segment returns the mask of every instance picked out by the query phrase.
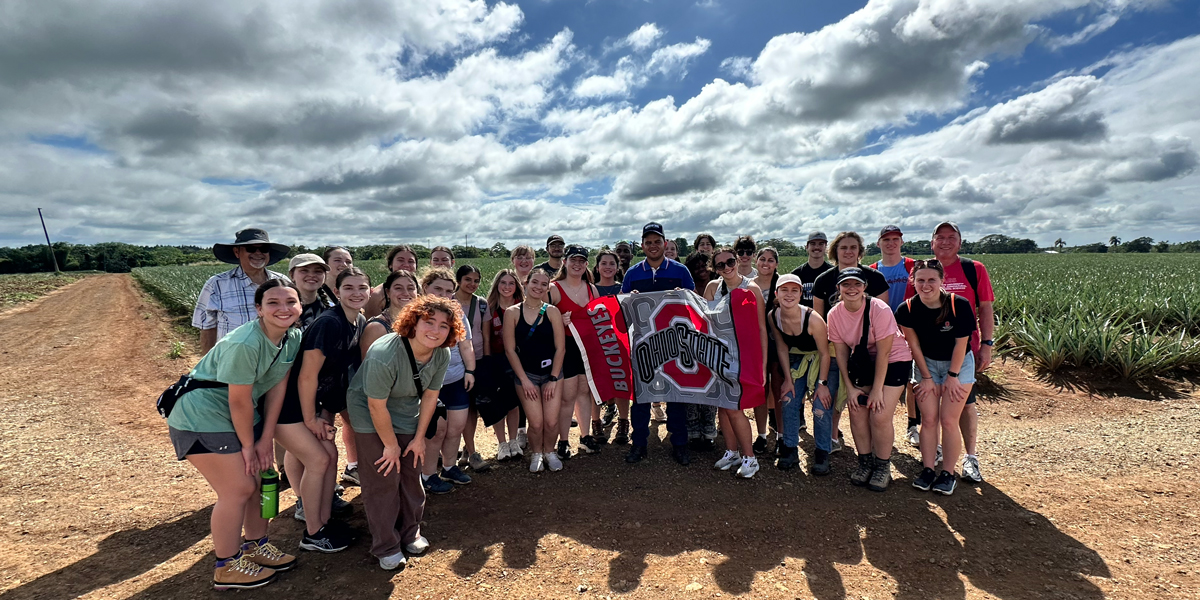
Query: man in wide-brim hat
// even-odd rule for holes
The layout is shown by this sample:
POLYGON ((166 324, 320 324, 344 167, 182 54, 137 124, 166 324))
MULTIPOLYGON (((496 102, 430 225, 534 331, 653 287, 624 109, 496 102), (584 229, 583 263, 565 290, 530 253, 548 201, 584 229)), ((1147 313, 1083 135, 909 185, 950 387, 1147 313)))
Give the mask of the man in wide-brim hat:
POLYGON ((254 227, 236 232, 233 244, 214 244, 213 253, 221 261, 239 266, 233 269, 213 276, 206 282, 199 295, 193 317, 193 326, 201 330, 201 350, 205 353, 212 348, 221 337, 239 326, 256 318, 254 298, 258 286, 270 279, 288 279, 283 274, 268 270, 267 266, 285 258, 290 249, 287 245, 271 242, 266 231, 254 227))

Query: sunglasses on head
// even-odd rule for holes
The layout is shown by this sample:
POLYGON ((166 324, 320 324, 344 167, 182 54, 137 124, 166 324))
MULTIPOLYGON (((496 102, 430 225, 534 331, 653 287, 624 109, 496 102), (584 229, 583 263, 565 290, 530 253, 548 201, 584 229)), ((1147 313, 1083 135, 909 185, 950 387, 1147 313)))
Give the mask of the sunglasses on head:
POLYGON ((914 270, 918 269, 929 268, 937 268, 941 266, 939 261, 936 259, 930 259, 926 260, 918 260, 914 261, 914 270))
POLYGON ((737 258, 731 258, 724 261, 716 261, 714 264, 715 269, 718 270, 735 268, 737 264, 737 258))
POLYGON ((271 246, 247 245, 248 246, 243 246, 244 250, 248 253, 270 254, 271 250, 271 246))

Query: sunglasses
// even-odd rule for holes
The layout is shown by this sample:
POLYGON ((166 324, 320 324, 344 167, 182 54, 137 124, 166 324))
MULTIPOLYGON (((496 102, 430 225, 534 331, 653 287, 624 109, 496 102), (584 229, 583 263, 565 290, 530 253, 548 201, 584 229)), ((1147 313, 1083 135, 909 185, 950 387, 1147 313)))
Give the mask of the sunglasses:
POLYGON ((918 260, 914 261, 914 270, 918 269, 931 268, 935 269, 941 266, 939 261, 936 259, 930 259, 926 260, 918 260))
POLYGON ((736 267, 737 263, 737 258, 731 258, 725 261, 720 261, 714 262, 714 268, 719 271, 725 269, 731 269, 736 267))
POLYGON ((247 246, 243 246, 244 251, 248 253, 270 254, 271 250, 270 246, 249 245, 247 246))
POLYGON ((736 251, 738 256, 753 256, 755 253, 755 251, 750 249, 740 249, 736 251))

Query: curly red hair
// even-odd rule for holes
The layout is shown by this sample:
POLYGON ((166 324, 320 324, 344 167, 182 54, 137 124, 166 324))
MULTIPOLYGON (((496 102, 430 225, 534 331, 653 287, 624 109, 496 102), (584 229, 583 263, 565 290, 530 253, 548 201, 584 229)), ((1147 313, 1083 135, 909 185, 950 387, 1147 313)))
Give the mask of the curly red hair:
POLYGON ((450 300, 429 295, 422 295, 411 301, 403 308, 393 323, 393 332, 404 337, 413 338, 416 334, 415 329, 418 321, 432 318, 435 312, 440 312, 446 315, 451 331, 447 338, 441 347, 450 348, 466 337, 466 332, 460 314, 460 308, 456 302, 450 300))

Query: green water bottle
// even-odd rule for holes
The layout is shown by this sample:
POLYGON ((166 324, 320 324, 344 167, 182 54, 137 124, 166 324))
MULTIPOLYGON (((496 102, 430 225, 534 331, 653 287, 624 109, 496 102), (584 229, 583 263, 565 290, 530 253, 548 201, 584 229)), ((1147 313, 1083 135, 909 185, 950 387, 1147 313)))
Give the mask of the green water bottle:
POLYGON ((269 468, 260 474, 261 488, 261 516, 265 519, 270 519, 276 517, 278 513, 278 494, 279 476, 273 468, 269 468))

